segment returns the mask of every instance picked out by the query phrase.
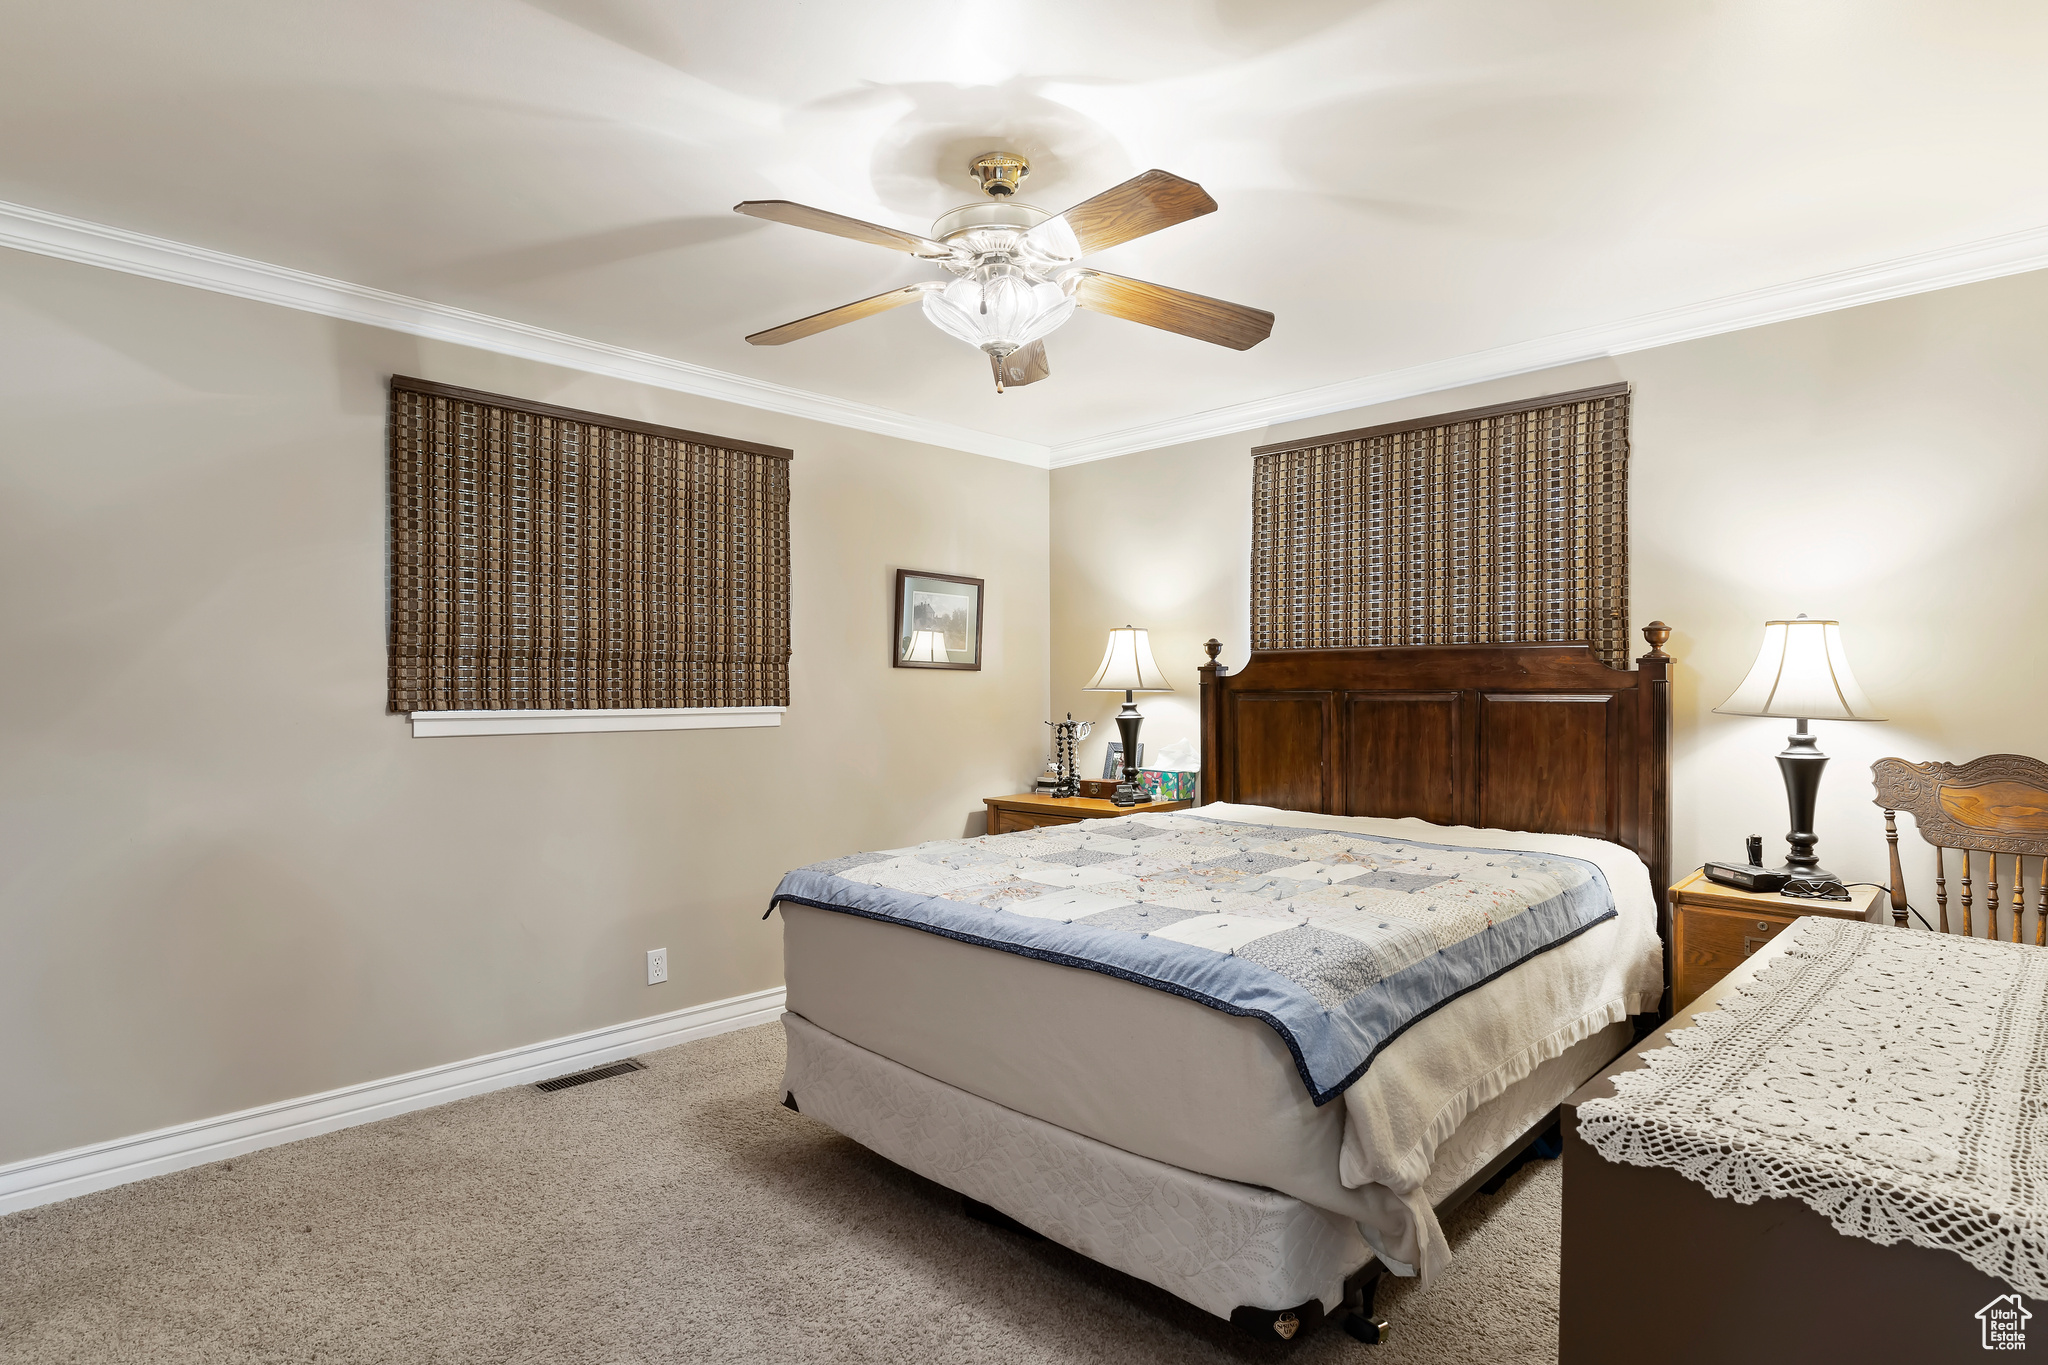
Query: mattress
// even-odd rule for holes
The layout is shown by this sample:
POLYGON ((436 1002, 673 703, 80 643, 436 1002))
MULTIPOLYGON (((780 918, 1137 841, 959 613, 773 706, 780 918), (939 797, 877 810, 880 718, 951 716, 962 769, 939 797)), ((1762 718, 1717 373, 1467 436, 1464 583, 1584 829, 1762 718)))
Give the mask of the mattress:
MULTIPOLYGON (((833 1035, 955 1088, 1118 1149, 1192 1172, 1280 1192, 1352 1220, 1392 1270, 1432 1275, 1449 1257, 1429 1204, 1448 1189, 1438 1172, 1463 1124, 1520 1083, 1544 1073, 1531 1093, 1561 1084, 1546 1107, 1624 1048, 1628 1015, 1652 1008, 1661 989, 1661 963, 1647 873, 1629 851, 1593 840, 1444 828, 1418 822, 1324 817, 1252 807, 1210 807, 1232 818, 1305 827, 1388 829, 1483 847, 1506 839, 1598 858, 1614 888, 1618 915, 1426 1016, 1394 1041, 1340 1102, 1316 1106, 1272 1027, 1133 982, 825 909, 784 904, 788 1009, 833 1035)), ((1474 1170, 1522 1129, 1514 1128, 1471 1161, 1474 1170)), ((1482 1143, 1474 1136, 1460 1146, 1468 1159, 1482 1143)))

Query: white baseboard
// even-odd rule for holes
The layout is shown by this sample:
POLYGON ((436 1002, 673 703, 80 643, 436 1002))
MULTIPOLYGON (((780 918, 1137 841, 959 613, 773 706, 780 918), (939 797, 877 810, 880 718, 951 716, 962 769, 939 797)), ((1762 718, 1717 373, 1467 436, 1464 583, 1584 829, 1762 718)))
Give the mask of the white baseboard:
POLYGON ((480 1057, 0 1166, 0 1215, 26 1209, 498 1089, 534 1082, 643 1052, 773 1021, 782 1014, 785 990, 778 987, 480 1057))

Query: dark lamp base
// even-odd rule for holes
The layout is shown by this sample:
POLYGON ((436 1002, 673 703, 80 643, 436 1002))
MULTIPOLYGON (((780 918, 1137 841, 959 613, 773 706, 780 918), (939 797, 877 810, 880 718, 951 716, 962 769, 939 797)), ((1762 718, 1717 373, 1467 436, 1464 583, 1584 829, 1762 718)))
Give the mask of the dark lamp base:
POLYGON ((1124 702, 1116 718, 1123 747, 1125 763, 1120 784, 1110 799, 1118 808, 1150 803, 1152 797, 1139 779, 1138 756, 1141 752, 1138 741, 1142 717, 1134 705, 1132 693, 1127 690, 1124 702))
POLYGON ((1785 864, 1775 870, 1799 881, 1841 880, 1820 867, 1814 851, 1819 839, 1813 831, 1815 806, 1821 777, 1828 760, 1819 752, 1806 720, 1799 719, 1785 751, 1777 756, 1787 797, 1791 828, 1786 837, 1791 852, 1785 864))

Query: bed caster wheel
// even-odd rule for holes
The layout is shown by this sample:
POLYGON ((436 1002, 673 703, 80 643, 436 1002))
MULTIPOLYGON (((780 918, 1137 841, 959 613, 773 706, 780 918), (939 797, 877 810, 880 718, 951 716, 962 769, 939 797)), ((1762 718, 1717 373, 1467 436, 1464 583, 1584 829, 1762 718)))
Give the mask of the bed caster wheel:
POLYGON ((1368 1344, 1385 1344, 1389 1339, 1390 1325, 1385 1318, 1358 1313, 1346 1315, 1341 1324, 1346 1333, 1361 1342, 1368 1344))

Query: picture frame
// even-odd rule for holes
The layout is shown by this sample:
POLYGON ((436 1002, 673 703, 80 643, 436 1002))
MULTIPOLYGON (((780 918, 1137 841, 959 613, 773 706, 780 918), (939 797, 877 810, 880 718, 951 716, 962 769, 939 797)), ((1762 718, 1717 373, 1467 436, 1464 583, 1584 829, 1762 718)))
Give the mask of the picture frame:
POLYGON ((950 573, 897 569, 890 657, 893 667, 979 671, 981 667, 984 580, 950 573))
MULTIPOLYGON (((1121 780, 1123 773, 1123 744, 1119 741, 1112 741, 1107 745, 1103 775, 1104 780, 1121 780)), ((1138 767, 1142 770, 1145 746, 1142 739, 1138 745, 1138 767)))

